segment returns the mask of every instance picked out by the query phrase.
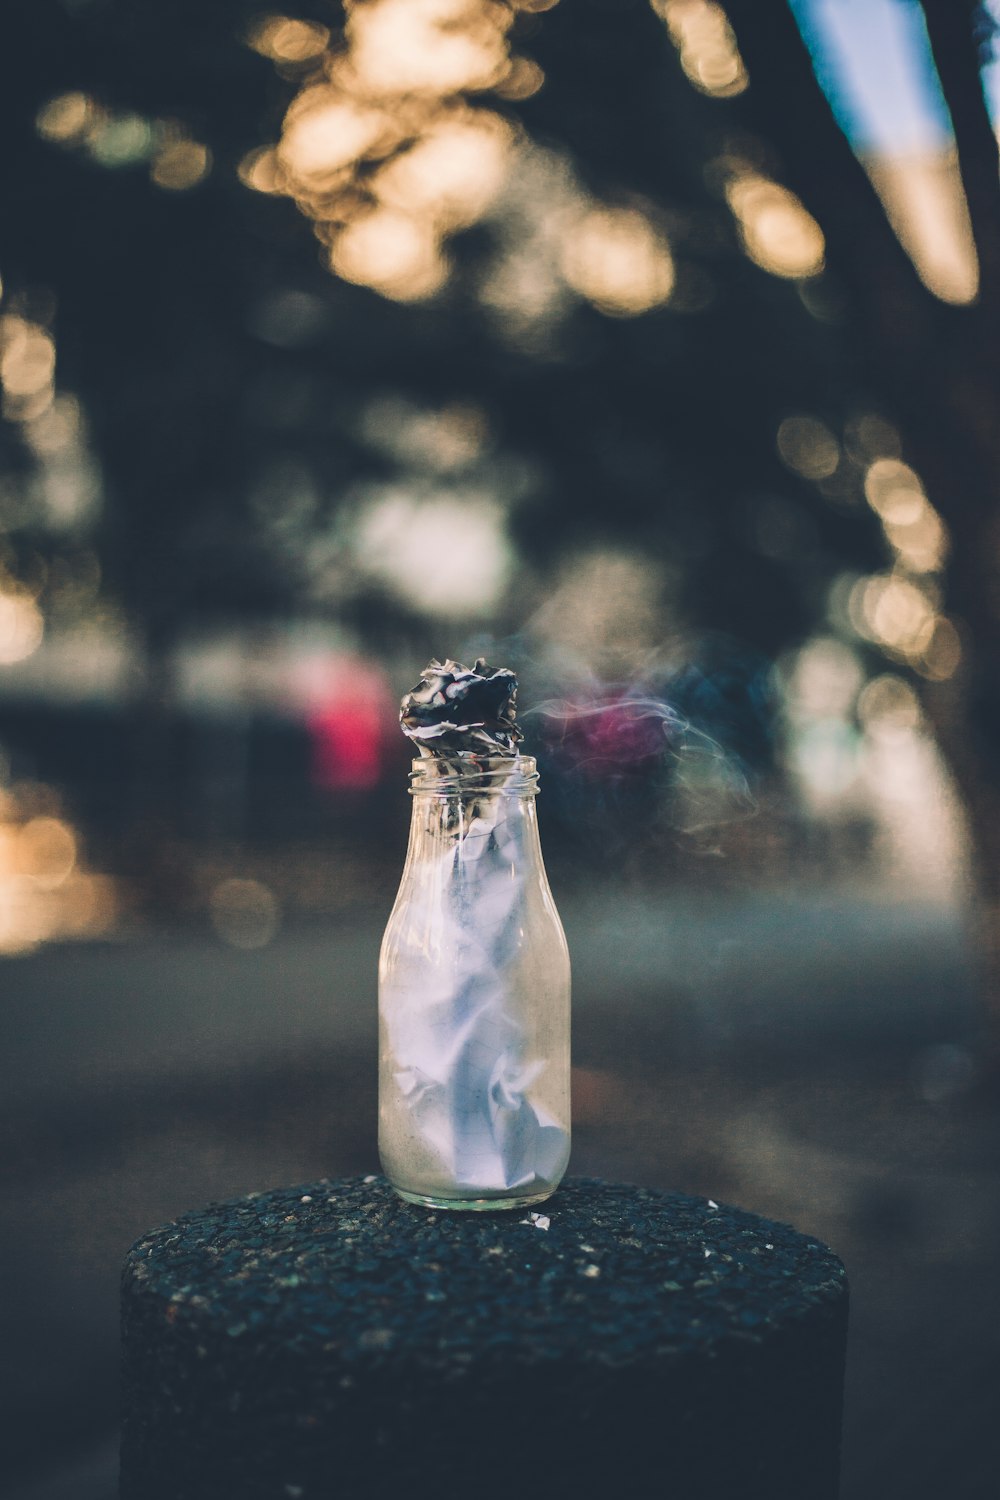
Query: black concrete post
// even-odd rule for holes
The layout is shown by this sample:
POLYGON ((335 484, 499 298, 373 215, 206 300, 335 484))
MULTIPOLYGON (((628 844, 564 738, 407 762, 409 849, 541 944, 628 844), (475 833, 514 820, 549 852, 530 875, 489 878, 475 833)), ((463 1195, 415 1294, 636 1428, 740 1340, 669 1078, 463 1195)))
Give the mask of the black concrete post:
POLYGON ((617 1496, 679 1500, 831 1500, 836 1494, 847 1297, 845 1270, 829 1249, 783 1225, 687 1196, 572 1179, 534 1215, 436 1213, 402 1204, 381 1179, 350 1179, 256 1195, 188 1216, 139 1240, 127 1257, 123 1277, 124 1385, 122 1500, 422 1500, 458 1492, 475 1500, 587 1500, 617 1496))

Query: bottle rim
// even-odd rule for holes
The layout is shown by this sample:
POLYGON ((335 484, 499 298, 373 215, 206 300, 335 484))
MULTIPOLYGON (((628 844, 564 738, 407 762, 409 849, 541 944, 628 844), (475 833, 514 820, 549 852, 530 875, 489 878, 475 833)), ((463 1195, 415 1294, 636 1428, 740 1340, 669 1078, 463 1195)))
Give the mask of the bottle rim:
POLYGON ((514 756, 472 757, 466 759, 419 756, 412 761, 409 790, 411 795, 429 794, 438 796, 498 794, 532 796, 537 794, 538 775, 535 758, 518 754, 514 756))

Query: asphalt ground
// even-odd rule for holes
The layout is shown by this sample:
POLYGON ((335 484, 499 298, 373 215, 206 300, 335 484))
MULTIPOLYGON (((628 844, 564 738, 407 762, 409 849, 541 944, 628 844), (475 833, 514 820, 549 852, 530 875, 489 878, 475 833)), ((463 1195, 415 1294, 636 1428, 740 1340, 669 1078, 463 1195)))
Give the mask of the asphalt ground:
MULTIPOLYGON (((660 899, 618 892, 569 904, 564 912, 574 963, 574 1173, 704 1194, 787 1222, 830 1243, 848 1264, 852 1294, 842 1493, 845 1500, 973 1500, 993 1494, 1000 1465, 1000 1297, 995 1270, 1000 1231, 1000 1103, 978 1067, 981 1033, 973 965, 960 916, 951 908, 824 894, 660 899)), ((152 936, 126 943, 53 947, 0 962, 0 1110, 3 1122, 0 1308, 1 1491, 13 1500, 112 1500, 116 1484, 118 1270, 126 1247, 145 1229, 210 1200, 329 1175, 375 1170, 375 961, 383 913, 365 908, 332 924, 285 932, 260 951, 234 951, 201 931, 152 936)))

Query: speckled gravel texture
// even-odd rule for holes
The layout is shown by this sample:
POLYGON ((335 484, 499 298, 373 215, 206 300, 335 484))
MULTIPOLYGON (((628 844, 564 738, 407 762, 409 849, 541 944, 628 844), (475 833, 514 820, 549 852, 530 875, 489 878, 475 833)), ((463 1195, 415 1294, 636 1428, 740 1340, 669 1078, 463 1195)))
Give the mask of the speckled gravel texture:
POLYGON ((835 1497, 848 1292, 844 1267, 825 1246, 784 1226, 705 1199, 572 1178, 534 1213, 459 1214, 407 1206, 379 1177, 320 1182, 248 1197, 189 1215, 138 1240, 123 1267, 123 1500, 275 1500, 440 1496, 452 1485, 475 1497, 640 1497, 823 1500, 835 1497))

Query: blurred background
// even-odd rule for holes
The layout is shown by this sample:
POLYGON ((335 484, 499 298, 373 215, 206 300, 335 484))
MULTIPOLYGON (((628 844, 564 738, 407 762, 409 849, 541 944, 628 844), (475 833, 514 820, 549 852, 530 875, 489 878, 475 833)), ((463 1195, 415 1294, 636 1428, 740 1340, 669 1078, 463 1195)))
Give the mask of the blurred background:
POLYGON ((5 1251, 0 1488, 18 1500, 109 1500, 115 1491, 117 1266, 139 1233, 213 1197, 374 1168, 374 965, 405 849, 409 811, 397 703, 430 656, 486 657, 518 671, 526 745, 541 763, 543 845, 575 962, 575 1172, 711 1194, 819 1234, 845 1257, 854 1287, 844 1452, 844 1497, 986 1497, 997 1475, 1000 947, 1000 46, 1000 5, 944 0, 300 0, 286 16, 243 0, 18 0, 4 8, 0 105, 0 993, 5 1251))

